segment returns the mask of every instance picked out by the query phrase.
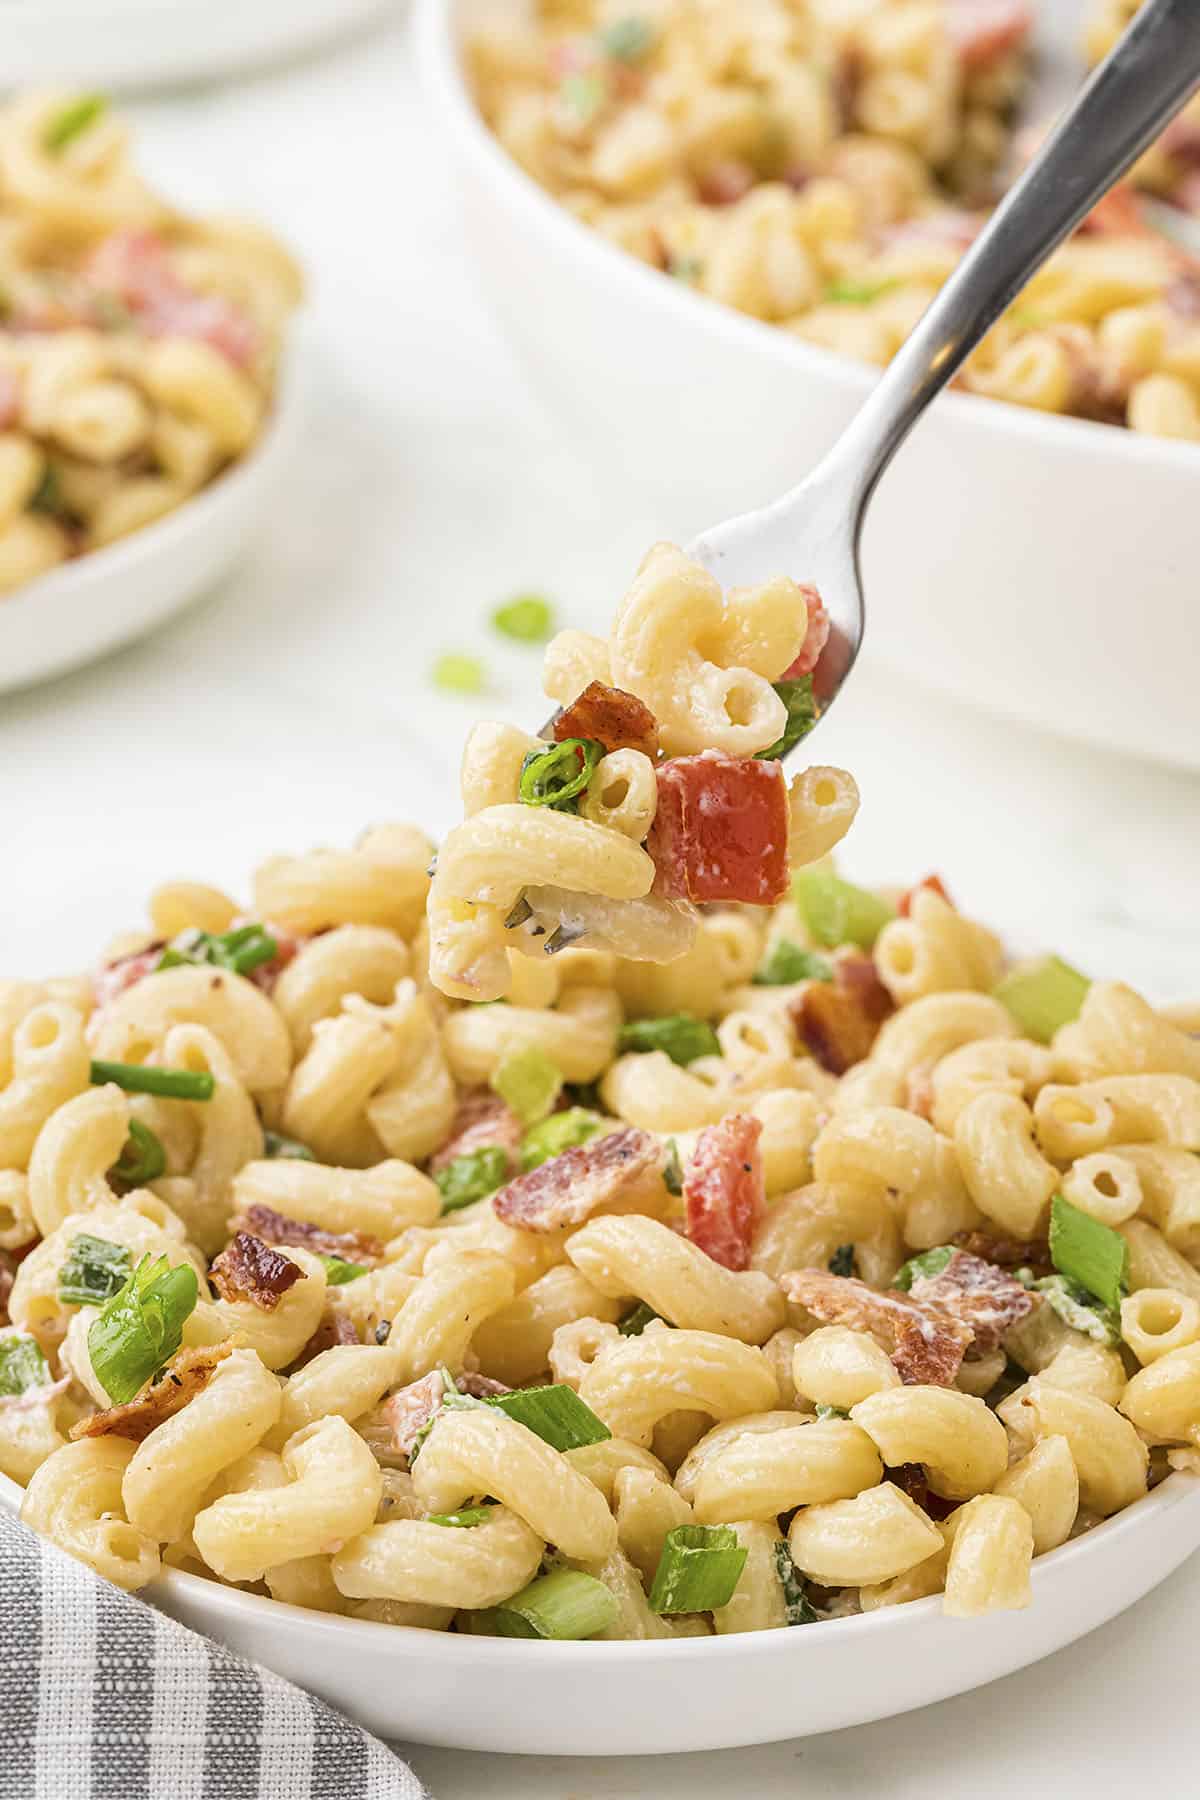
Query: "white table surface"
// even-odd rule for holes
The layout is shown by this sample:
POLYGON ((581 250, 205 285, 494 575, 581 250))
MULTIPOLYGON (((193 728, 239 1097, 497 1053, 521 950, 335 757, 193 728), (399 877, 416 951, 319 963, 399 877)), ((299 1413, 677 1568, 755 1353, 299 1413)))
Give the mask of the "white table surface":
MULTIPOLYGON (((253 210, 288 234, 309 261, 314 285, 304 336, 312 390, 312 432, 255 556, 234 581, 148 640, 78 674, 0 701, 0 966, 17 975, 83 964, 116 928, 139 921, 143 893, 166 874, 193 874, 240 888, 265 850, 347 841, 372 819, 413 816, 436 833, 454 816, 457 752, 476 705, 435 696, 426 673, 438 650, 483 648, 494 675, 487 710, 529 723, 540 717, 536 654, 488 642, 480 622, 507 593, 532 586, 554 595, 564 621, 599 628, 646 544, 673 531, 610 471, 584 466, 573 453, 568 422, 544 416, 488 316, 456 229, 452 180, 418 96, 399 24, 327 57, 236 86, 189 91, 137 106, 147 165, 179 195, 253 210)), ((1122 973, 1158 997, 1200 995, 1200 778, 1032 736, 898 683, 866 661, 820 734, 820 757, 854 768, 865 803, 844 863, 852 876, 899 881, 939 868, 962 904, 1022 939, 1061 948, 1092 973, 1122 973)), ((752 1751, 663 1759, 540 1762, 413 1748, 413 1761, 440 1800, 644 1800, 811 1794, 975 1797, 1102 1792, 1152 1778, 1160 1791, 1191 1792, 1200 1732, 1193 1688, 1200 1559, 1167 1587, 1057 1659, 973 1695, 872 1727, 752 1751)))

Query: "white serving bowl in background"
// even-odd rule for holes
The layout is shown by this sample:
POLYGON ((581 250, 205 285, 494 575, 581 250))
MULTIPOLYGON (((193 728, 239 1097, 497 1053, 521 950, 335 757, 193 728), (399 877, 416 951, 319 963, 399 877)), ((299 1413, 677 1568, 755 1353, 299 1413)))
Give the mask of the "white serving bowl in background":
MULTIPOLYGON (((940 398, 888 472, 870 512, 864 547, 868 647, 904 674, 1000 713, 1083 739, 1200 768, 1196 586, 1200 554, 1200 446, 1141 437, 1114 427, 1049 416, 956 391, 940 398)), ((474 106, 459 63, 460 36, 472 18, 516 5, 517 0, 419 0, 416 23, 419 64, 432 119, 459 166, 464 222, 490 295, 530 368, 596 461, 637 482, 655 503, 663 535, 680 542, 727 516, 771 499, 796 483, 832 443, 876 378, 876 371, 731 310, 645 266, 576 220, 528 177, 491 135, 474 106)))
POLYGON ((280 483, 299 436, 302 411, 299 346, 295 341, 281 366, 273 406, 258 440, 235 464, 165 517, 106 547, 77 557, 0 599, 0 693, 58 674, 101 656, 147 632, 189 603, 230 569, 247 546, 280 483))
MULTIPOLYGON (((143 1592, 146 1599, 182 1622, 315 1692, 381 1736, 464 1749, 547 1755, 627 1755, 726 1748, 795 1738, 881 1719, 957 1695, 1024 1667, 1080 1638, 1144 1596, 1200 1546, 1200 1480, 1175 1473, 1145 1498, 1080 1538, 1034 1561, 1031 1608, 968 1620, 946 1619, 936 1598, 806 1628, 664 1641, 542 1643, 431 1632, 310 1612, 169 1569, 143 1592)), ((22 1490, 0 1475, 0 1505, 18 1511, 22 1490)))

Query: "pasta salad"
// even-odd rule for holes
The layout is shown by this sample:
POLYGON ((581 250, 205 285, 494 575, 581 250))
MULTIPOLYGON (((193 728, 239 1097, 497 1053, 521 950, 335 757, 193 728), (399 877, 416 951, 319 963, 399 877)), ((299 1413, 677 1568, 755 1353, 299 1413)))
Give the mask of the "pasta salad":
POLYGON ((827 858, 857 802, 849 776, 815 767, 786 782, 778 758, 813 722, 831 629, 817 594, 784 581, 726 595, 678 550, 661 545, 648 556, 607 640, 562 633, 547 649, 546 687, 560 708, 540 739, 478 726, 463 757, 464 820, 437 849, 411 825, 376 825, 353 848, 273 856, 256 871, 249 906, 190 880, 154 892, 147 926, 116 943, 91 975, 0 983, 0 1226, 7 1321, 0 1333, 0 1470, 25 1486, 25 1521, 126 1589, 174 1567, 310 1608, 389 1624, 534 1639, 655 1638, 793 1627, 936 1594, 954 1617, 1028 1604, 1032 1560, 1134 1503, 1171 1469, 1198 1472, 1200 1403, 1200 1014, 1171 1019, 1119 982, 1092 981, 1056 957, 1010 966, 994 933, 961 912, 936 876, 893 895, 849 884, 827 858))
MULTIPOLYGON (((1027 0, 760 0, 736 6, 701 0, 535 0, 482 20, 466 44, 467 63, 482 116, 516 161, 580 220, 676 281, 820 347, 886 365, 977 234, 1025 137, 1014 132, 1014 109, 1025 88, 1033 14, 1027 0)), ((968 361, 955 382, 970 391, 1046 411, 1113 423, 1153 435, 1200 441, 1200 264, 1150 223, 1140 194, 1146 188, 1189 213, 1200 209, 1200 101, 1193 101, 1139 165, 1038 272, 968 361)), ((1085 55, 1099 61, 1137 8, 1126 0, 1106 0, 1090 11, 1085 55)))
POLYGON ((252 447, 268 415, 284 327, 301 294, 301 276, 288 251, 261 228, 233 218, 190 218, 153 193, 130 161, 127 129, 100 96, 36 91, 0 106, 0 599, 73 556, 103 547, 171 512, 252 447))

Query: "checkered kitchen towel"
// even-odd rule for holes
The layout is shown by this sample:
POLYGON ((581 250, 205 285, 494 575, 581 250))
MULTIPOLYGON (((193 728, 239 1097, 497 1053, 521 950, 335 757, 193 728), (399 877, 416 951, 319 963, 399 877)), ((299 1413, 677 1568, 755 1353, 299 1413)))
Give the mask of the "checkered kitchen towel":
POLYGON ((0 1800, 402 1800, 429 1800, 412 1771, 374 1738, 304 1691, 165 1617, 136 1597, 125 1594, 0 1511, 0 1800))

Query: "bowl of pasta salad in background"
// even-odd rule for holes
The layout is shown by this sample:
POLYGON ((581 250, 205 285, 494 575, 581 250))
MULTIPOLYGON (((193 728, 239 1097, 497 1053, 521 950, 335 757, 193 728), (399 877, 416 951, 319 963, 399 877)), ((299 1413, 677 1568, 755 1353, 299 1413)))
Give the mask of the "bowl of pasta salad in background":
POLYGON ((567 630, 548 643, 543 684, 557 711, 541 735, 477 724, 462 756, 463 817, 436 847, 414 825, 378 824, 349 848, 272 855, 255 871, 249 904, 193 879, 169 882, 90 973, 0 982, 0 1497, 70 1555, 341 1704, 380 1732, 467 1747, 580 1754, 704 1748, 806 1734, 917 1707, 1023 1666, 1103 1622, 1168 1576, 1200 1541, 1200 1009, 1171 1013, 1056 956, 1013 961, 992 929, 962 914, 938 875, 878 893, 840 878, 829 857, 854 820, 859 790, 846 770, 782 765, 817 723, 830 622, 817 592, 785 577, 729 593, 678 549, 660 543, 645 558, 605 638, 567 630))
POLYGON ((238 219, 184 215, 146 185, 130 158, 127 129, 99 94, 33 91, 0 108, 0 689, 43 676, 115 646, 185 602, 227 568, 257 521, 283 459, 294 411, 282 368, 285 327, 302 294, 301 275, 287 250, 261 227, 238 219))
MULTIPOLYGON (((1069 55, 1080 72, 1113 42, 1129 5, 1009 0, 777 0, 737 9, 698 0, 593 0, 576 7, 425 0, 416 20, 426 92, 460 170, 464 225, 505 323, 534 371, 605 463, 629 468, 678 539, 789 488, 820 459, 977 231, 1024 138, 1016 119, 1039 55, 1069 55)), ((908 674, 1006 714, 1134 751, 1200 765, 1191 699, 1192 631, 1186 574, 1196 556, 1189 501, 1200 456, 1200 263, 1150 221, 1145 194, 1187 223, 1198 199, 1195 101, 1138 169, 1033 279, 917 433, 873 505, 863 548, 873 648, 908 674), (1155 617, 1154 633, 1128 632, 1129 594, 1155 617)))

